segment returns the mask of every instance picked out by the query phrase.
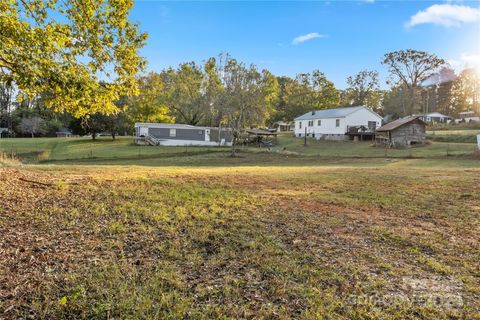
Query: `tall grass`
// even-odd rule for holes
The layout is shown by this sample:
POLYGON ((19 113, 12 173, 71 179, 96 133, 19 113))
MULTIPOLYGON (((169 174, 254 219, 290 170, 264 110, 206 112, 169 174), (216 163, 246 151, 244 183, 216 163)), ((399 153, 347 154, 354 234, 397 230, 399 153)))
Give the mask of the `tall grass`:
POLYGON ((13 152, 9 154, 2 152, 0 152, 0 166, 12 166, 20 164, 20 162, 17 158, 15 154, 13 152))

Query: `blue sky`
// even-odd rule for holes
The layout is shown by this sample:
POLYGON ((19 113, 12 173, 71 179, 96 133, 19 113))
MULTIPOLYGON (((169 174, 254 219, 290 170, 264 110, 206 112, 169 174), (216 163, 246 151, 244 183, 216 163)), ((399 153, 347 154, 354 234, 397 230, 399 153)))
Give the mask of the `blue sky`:
POLYGON ((480 58, 480 2, 386 1, 273 2, 249 2, 245 1, 229 2, 205 2, 137 1, 132 14, 132 19, 139 22, 142 30, 149 33, 148 43, 141 53, 149 62, 148 71, 156 71, 188 61, 201 62, 224 51, 243 62, 256 64, 260 68, 267 68, 275 74, 291 76, 316 69, 323 71, 339 88, 345 88, 346 77, 364 69, 379 70, 383 83, 387 75, 387 70, 380 62, 384 52, 409 48, 431 52, 449 61, 455 68, 460 69, 466 65, 478 65, 480 58))

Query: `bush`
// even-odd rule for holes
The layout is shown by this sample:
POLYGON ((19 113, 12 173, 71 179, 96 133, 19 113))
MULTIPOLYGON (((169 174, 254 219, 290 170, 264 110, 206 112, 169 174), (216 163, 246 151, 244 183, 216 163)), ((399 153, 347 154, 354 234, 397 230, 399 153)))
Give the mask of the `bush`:
POLYGON ((464 122, 458 123, 458 124, 452 121, 453 122, 447 123, 439 123, 427 126, 427 130, 474 130, 479 129, 480 131, 480 122, 464 122))

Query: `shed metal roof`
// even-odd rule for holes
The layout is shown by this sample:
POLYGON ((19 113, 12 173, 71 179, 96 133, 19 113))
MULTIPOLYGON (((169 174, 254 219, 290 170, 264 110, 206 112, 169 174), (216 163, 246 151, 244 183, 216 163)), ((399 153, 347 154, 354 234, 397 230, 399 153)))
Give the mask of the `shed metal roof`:
POLYGON ((311 120, 325 118, 343 118, 352 113, 365 108, 373 113, 368 107, 364 106, 356 106, 354 107, 338 108, 322 110, 312 111, 305 114, 294 119, 297 120, 311 120))
POLYGON ((383 126, 376 129, 377 132, 388 131, 390 131, 416 120, 417 120, 425 124, 425 123, 416 116, 411 116, 409 117, 402 118, 391 122, 383 126))

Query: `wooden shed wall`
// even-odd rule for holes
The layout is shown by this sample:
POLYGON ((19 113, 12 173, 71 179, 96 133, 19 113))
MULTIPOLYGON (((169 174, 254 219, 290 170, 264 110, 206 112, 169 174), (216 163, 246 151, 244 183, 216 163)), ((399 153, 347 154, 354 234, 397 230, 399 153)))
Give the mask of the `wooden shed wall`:
POLYGON ((425 143, 426 137, 425 125, 419 122, 413 122, 404 125, 391 131, 391 141, 394 147, 403 146, 408 146, 412 144, 421 144, 425 143))

